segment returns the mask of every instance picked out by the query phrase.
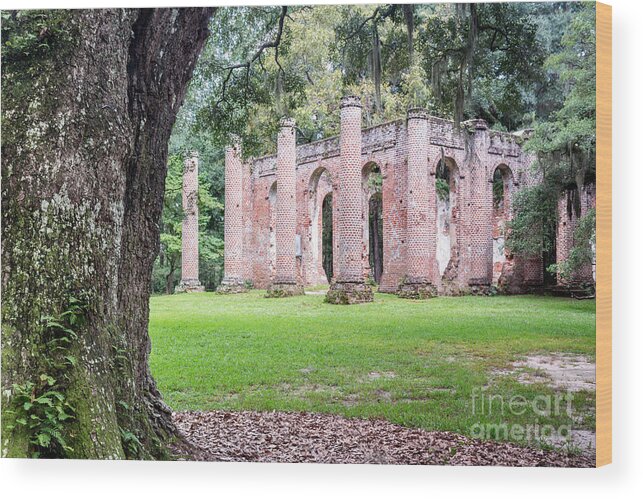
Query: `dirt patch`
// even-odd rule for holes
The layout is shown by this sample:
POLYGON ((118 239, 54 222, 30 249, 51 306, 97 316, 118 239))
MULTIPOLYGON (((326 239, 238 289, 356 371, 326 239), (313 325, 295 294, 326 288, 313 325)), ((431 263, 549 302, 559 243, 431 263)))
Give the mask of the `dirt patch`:
POLYGON ((372 381, 384 378, 385 379, 392 379, 396 377, 396 376, 395 372, 389 371, 385 371, 387 372, 370 372, 366 377, 368 381, 372 381))
POLYGON ((379 389, 375 391, 376 401, 379 402, 391 402, 393 398, 393 396, 390 392, 383 390, 379 389))
POLYGON ((427 401, 435 400, 435 397, 431 397, 432 394, 445 394, 454 395, 456 394, 456 390, 452 388, 444 387, 429 387, 424 390, 424 395, 416 396, 410 396, 402 398, 395 400, 396 403, 428 402, 427 401))
MULTIPOLYGON (((583 390, 594 392, 596 387, 595 363, 584 356, 561 353, 551 354, 533 354, 513 363, 512 368, 494 371, 494 375, 516 375, 519 383, 525 384, 544 383, 558 391, 578 392, 583 390)), ((574 451, 579 451, 586 455, 595 453, 596 441, 595 432, 587 429, 572 429, 568 439, 555 435, 544 438, 543 442, 559 449, 574 451)), ((586 414, 574 416, 574 426, 584 424, 586 414)), ((588 408, 590 415, 594 412, 588 408)))
POLYGON ((332 396, 336 396, 341 392, 338 386, 325 385, 319 384, 303 384, 294 386, 288 383, 283 383, 278 385, 278 390, 298 398, 305 398, 312 394, 327 394, 332 396))
POLYGON ((477 440, 450 432, 435 432, 406 428, 386 421, 348 418, 335 415, 306 413, 213 411, 209 412, 175 413, 172 417, 188 443, 178 442, 176 450, 179 458, 218 461, 322 463, 477 465, 579 467, 591 467, 595 465, 594 457, 525 447, 503 442, 477 440), (193 450, 187 453, 191 445, 193 450))
POLYGON ((595 369, 595 363, 584 356, 560 353, 540 354, 531 355, 512 364, 513 370, 496 371, 501 374, 510 374, 517 373, 519 382, 524 384, 545 383, 558 390, 579 391, 584 390, 595 391, 596 380, 595 369))
POLYGON ((357 406, 360 402, 360 398, 359 394, 351 393, 343 397, 341 402, 344 406, 348 407, 352 407, 357 406))
POLYGON ((556 449, 568 451, 580 452, 586 455, 595 455, 596 443, 596 437, 595 432, 588 430, 572 430, 569 439, 554 435, 546 439, 544 441, 556 449))

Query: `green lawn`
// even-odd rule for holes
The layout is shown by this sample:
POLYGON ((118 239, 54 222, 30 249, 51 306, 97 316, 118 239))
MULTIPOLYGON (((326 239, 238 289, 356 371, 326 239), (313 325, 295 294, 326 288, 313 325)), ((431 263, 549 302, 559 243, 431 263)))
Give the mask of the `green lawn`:
MULTIPOLYGON (((340 307, 323 303, 323 295, 266 300, 260 290, 243 295, 222 296, 211 293, 160 296, 151 298, 150 332, 152 339, 151 369, 168 404, 176 410, 241 409, 332 412, 348 416, 379 417, 408 426, 470 433, 473 423, 569 424, 568 415, 539 416, 528 410, 524 415, 510 414, 498 404, 484 411, 472 411, 472 390, 484 387, 487 397, 522 395, 528 400, 555 393, 546 384, 520 385, 515 374, 497 373, 525 353, 572 352, 595 358, 595 302, 557 298, 526 296, 500 297, 441 297, 426 301, 403 300, 391 295, 377 294, 373 304, 340 307)), ((593 430, 594 392, 581 392, 574 395, 574 410, 585 417, 579 426, 593 430)))

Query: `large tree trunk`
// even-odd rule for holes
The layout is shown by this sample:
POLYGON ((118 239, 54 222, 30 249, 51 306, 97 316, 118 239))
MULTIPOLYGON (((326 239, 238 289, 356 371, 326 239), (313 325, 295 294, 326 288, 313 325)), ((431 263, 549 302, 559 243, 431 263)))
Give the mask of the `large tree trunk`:
POLYGON ((375 90, 375 107, 377 112, 382 112, 381 87, 382 70, 381 61, 381 44, 377 24, 373 24, 373 37, 372 41, 373 45, 372 54, 372 71, 375 90))
POLYGON ((414 23, 414 13, 415 5, 411 4, 403 4, 402 7, 404 15, 407 31, 407 39, 409 62, 409 67, 412 67, 414 64, 414 32, 415 28, 414 23))
POLYGON ((21 457, 37 452, 47 457, 98 458, 164 458, 168 439, 176 432, 149 371, 148 305, 152 265, 159 248, 159 235, 169 135, 197 59, 207 36, 207 24, 213 9, 185 9, 106 10, 25 12, 3 24, 2 119, 2 396, 3 456, 21 457), (74 417, 55 417, 53 422, 24 422, 31 414, 42 415, 48 406, 39 407, 35 399, 49 389, 61 395, 45 397, 74 417), (16 40, 29 31, 38 37, 31 47, 4 51, 6 36, 16 40), (53 430, 64 438, 64 445, 57 439, 36 441, 39 435, 53 430))

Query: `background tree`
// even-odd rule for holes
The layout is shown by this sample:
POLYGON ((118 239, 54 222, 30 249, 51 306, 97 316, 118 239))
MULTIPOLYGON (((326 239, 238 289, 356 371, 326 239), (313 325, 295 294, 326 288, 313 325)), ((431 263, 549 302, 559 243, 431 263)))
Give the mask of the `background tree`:
MULTIPOLYGON (((525 254, 553 254, 554 250, 557 218, 557 203, 561 195, 567 196, 568 208, 580 216, 580 195, 584 186, 595 182, 596 130, 596 112, 595 91, 596 85, 595 4, 582 4, 565 30, 557 51, 546 60, 545 67, 550 75, 555 75, 556 84, 560 91, 560 103, 543 119, 536 124, 533 135, 525 146, 526 150, 534 152, 538 158, 535 166, 541 173, 543 181, 540 185, 521 191, 517 196, 514 219, 510 224, 511 231, 507 243, 512 251, 525 254)), ((586 215, 587 220, 580 220, 571 259, 567 262, 557 262, 562 265, 559 270, 554 266, 551 271, 563 270, 568 275, 591 262, 594 233, 589 227, 595 227, 595 213, 590 209, 586 215)))
POLYGON ((370 126, 403 116, 409 106, 427 106, 434 115, 459 120, 476 117, 485 118, 493 128, 511 130, 534 125, 540 95, 546 95, 554 76, 542 65, 548 53, 558 47, 561 31, 574 13, 567 3, 545 4, 509 4, 448 4, 404 5, 397 4, 288 7, 249 7, 220 9, 212 22, 212 33, 196 71, 190 92, 194 96, 193 127, 208 133, 217 149, 230 143, 232 134, 242 138, 245 154, 253 156, 274 152, 274 140, 280 115, 287 114, 297 119, 299 143, 308 142, 338 134, 338 100, 347 92, 360 95, 364 108, 364 126, 370 126))

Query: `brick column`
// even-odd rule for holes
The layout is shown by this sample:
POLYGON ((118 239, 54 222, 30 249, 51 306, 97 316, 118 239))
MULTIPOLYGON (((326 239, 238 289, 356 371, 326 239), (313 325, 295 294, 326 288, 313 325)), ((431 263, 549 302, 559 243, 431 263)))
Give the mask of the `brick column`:
POLYGON ((296 226, 297 221, 296 204, 296 137, 295 120, 288 118, 281 119, 277 142, 277 180, 276 223, 275 231, 276 239, 276 270, 275 277, 268 290, 267 297, 282 297, 303 294, 303 286, 297 283, 297 266, 295 250, 296 226))
MULTIPOLYGON (((576 244, 575 233, 581 219, 595 204, 595 196, 592 188, 588 192, 585 188, 563 192, 559 197, 557 210, 558 220, 556 238, 556 261, 559 265, 567 260, 576 244), (574 204, 574 196, 580 197, 574 204)), ((576 286, 593 285, 594 281, 592 264, 587 264, 570 275, 564 276, 559 272, 557 276, 558 285, 566 286, 576 286)))
MULTIPOLYGON (((577 219, 573 207, 567 205, 571 204, 568 200, 570 195, 565 191, 559 196, 557 208, 557 219, 558 217, 556 240, 556 262, 561 263, 567 260, 573 246, 573 234, 576 227, 577 219)), ((561 282, 563 280, 560 275, 558 277, 561 282)))
POLYGON ((488 294, 492 281, 493 259, 493 237, 492 233, 493 205, 493 172, 487 163, 482 163, 479 157, 486 155, 485 150, 489 147, 487 123, 481 119, 470 120, 465 123, 474 129, 474 135, 468 139, 473 141, 473 147, 481 154, 472 154, 469 165, 464 163, 463 167, 470 178, 469 183, 468 198, 463 205, 466 210, 464 216, 468 219, 467 230, 468 240, 462 247, 466 253, 469 261, 469 270, 467 279, 468 291, 473 294, 488 294))
POLYGON ((364 281, 362 254, 363 242, 362 183, 361 160, 361 104, 358 96, 346 96, 341 100, 340 145, 340 168, 338 174, 337 224, 335 232, 338 243, 336 277, 326 296, 326 301, 335 304, 348 304, 369 302, 373 300, 373 290, 364 281))
POLYGON ((224 278, 216 291, 223 293, 238 293, 246 291, 243 278, 243 234, 244 230, 243 219, 243 167, 241 159, 239 146, 226 148, 225 157, 225 200, 224 223, 224 278))
POLYGON ((175 288, 175 292, 203 292, 204 288, 199 281, 198 224, 198 153, 193 151, 184 163, 182 198, 182 204, 184 215, 182 226, 182 271, 180 284, 175 288))
POLYGON ((435 276, 436 254, 435 185, 429 186, 428 175, 428 115, 425 109, 414 108, 408 110, 407 123, 407 146, 408 150, 407 175, 407 265, 406 276, 398 291, 399 297, 422 299, 434 297, 437 293, 432 281, 435 276))

